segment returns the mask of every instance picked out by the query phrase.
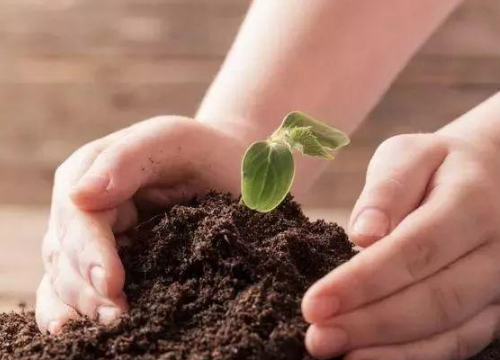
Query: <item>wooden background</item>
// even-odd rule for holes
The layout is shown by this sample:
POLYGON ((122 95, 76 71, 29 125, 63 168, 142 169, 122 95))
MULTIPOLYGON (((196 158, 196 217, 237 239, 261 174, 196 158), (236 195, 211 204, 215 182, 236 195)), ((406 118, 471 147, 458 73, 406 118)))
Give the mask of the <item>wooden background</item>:
MULTIPOLYGON (((0 204, 48 204, 53 172, 56 166, 77 147, 90 140, 142 119, 161 114, 193 114, 207 87, 219 67, 249 4, 250 0, 0 0, 0 204), (73 5, 65 6, 66 1, 71 1, 73 5)), ((315 207, 351 207, 362 185, 367 162, 376 147, 383 139, 398 133, 434 130, 500 89, 500 0, 469 0, 433 37, 403 73, 364 127, 355 137, 352 146, 334 163, 307 200, 307 205, 315 207)))

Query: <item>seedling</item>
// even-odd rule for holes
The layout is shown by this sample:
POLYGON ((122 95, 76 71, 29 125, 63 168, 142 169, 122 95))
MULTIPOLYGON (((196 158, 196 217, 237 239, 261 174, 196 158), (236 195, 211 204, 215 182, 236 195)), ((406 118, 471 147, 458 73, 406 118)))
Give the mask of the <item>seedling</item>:
POLYGON ((292 154, 294 150, 306 155, 325 158, 329 160, 333 159, 331 152, 349 144, 350 140, 344 133, 301 112, 292 112, 285 117, 281 125, 267 140, 253 143, 246 152, 242 162, 242 178, 241 187, 243 203, 249 208, 262 212, 268 212, 276 208, 284 199, 290 190, 293 182, 295 171, 294 160, 292 154))

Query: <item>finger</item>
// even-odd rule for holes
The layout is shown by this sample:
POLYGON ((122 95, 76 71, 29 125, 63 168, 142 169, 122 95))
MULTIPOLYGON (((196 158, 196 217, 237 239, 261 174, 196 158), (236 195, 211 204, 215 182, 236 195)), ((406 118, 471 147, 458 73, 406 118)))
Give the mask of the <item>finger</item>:
POLYGON ((93 163, 99 154, 115 139, 122 134, 116 133, 88 144, 77 150, 62 164, 58 168, 55 175, 52 199, 52 205, 49 223, 49 229, 42 243, 42 256, 46 270, 48 273, 52 262, 52 258, 57 256, 60 249, 60 242, 58 238, 58 231, 67 220, 73 216, 74 205, 69 200, 69 195, 70 191, 74 185, 93 163))
POLYGON ((104 214, 86 214, 74 208, 67 211, 73 213, 73 217, 56 223, 52 217, 52 223, 44 239, 42 247, 42 256, 46 271, 51 276, 57 275, 57 269, 53 269, 61 254, 70 260, 73 268, 78 269, 80 276, 102 296, 112 298, 118 296, 122 291, 125 277, 124 270, 120 260, 111 227, 106 221, 104 214))
POLYGON ((121 294, 125 279, 125 273, 118 252, 112 227, 116 223, 118 228, 126 226, 125 222, 119 224, 115 221, 118 216, 118 210, 112 210, 105 212, 98 212, 90 213, 74 208, 71 211, 74 217, 64 220, 55 235, 60 243, 59 257, 63 255, 69 260, 72 267, 77 270, 81 279, 94 288, 99 295, 106 298, 115 298, 121 294))
POLYGON ((102 152, 73 190, 71 195, 74 203, 82 209, 91 210, 103 210, 118 206, 135 194, 139 188, 162 183, 167 185, 191 178, 187 175, 195 171, 192 166, 194 158, 186 158, 185 144, 200 141, 192 138, 199 135, 192 120, 181 118, 169 118, 162 121, 160 117, 144 123, 133 132, 125 136, 102 152))
POLYGON ((378 242, 360 253, 351 260, 339 267, 312 286, 304 297, 302 306, 304 316, 310 323, 321 323, 335 315, 346 312, 390 295, 435 273, 486 242, 488 234, 485 226, 477 226, 483 222, 470 214, 482 213, 475 209, 470 197, 478 194, 470 194, 456 186, 450 187, 444 186, 439 192, 432 194, 429 200, 406 218, 384 241, 378 242))
POLYGON ((380 360, 466 360, 482 351, 494 338, 494 333, 500 326, 500 306, 491 306, 484 310, 473 318, 456 329, 422 340, 407 344, 368 348, 351 352, 345 358, 345 360, 363 360, 367 359, 380 360))
POLYGON ((101 139, 86 145, 72 154, 56 171, 52 200, 52 205, 49 223, 49 229, 42 242, 42 257, 47 274, 51 272, 51 266, 61 250, 61 236, 67 233, 67 225, 75 215, 75 207, 69 199, 69 191, 83 173, 84 174, 104 148, 109 145, 112 138, 111 137, 101 139))
MULTIPOLYGON (((125 273, 118 252, 111 226, 108 222, 111 215, 99 213, 86 213, 74 208, 67 211, 74 213, 72 218, 52 223, 44 239, 42 247, 42 256, 46 271, 51 276, 57 272, 52 267, 63 254, 71 263, 73 268, 77 269, 81 278, 94 288, 101 297, 113 298, 121 294, 125 279, 125 273)), ((125 221, 117 224, 116 229, 129 228, 125 221)))
POLYGON ((92 165, 101 152, 113 143, 127 134, 129 130, 125 129, 109 135, 105 137, 89 143, 77 150, 63 163, 56 169, 55 176, 53 196, 53 202, 56 200, 66 200, 68 197, 72 189, 92 165))
POLYGON ((92 165, 97 157, 109 146, 125 136, 130 132, 130 128, 126 128, 85 145, 76 151, 65 161, 57 169, 55 173, 54 186, 52 200, 52 205, 64 205, 69 199, 72 190, 81 178, 88 170, 92 165))
POLYGON ((92 319, 98 318, 104 322, 109 322, 119 317, 126 308, 124 296, 121 295, 111 300, 102 297, 87 283, 82 279, 76 269, 73 268, 70 260, 63 254, 58 257, 57 263, 53 267, 54 271, 50 278, 51 285, 58 298, 67 305, 78 311, 80 313, 92 319))
POLYGON ((447 151, 445 146, 437 142, 434 137, 428 134, 413 134, 394 137, 385 142, 378 148, 371 161, 367 173, 366 184, 351 214, 350 229, 350 240, 361 246, 366 247, 385 236, 400 223, 402 219, 418 206, 425 194, 428 182, 445 158, 447 151))
POLYGON ((36 322, 41 332, 48 332, 52 334, 57 334, 61 331, 63 324, 71 319, 75 319, 79 316, 76 311, 61 301, 52 289, 49 278, 44 276, 37 291, 36 300, 36 322))
POLYGON ((100 212, 88 213, 76 208, 72 203, 54 204, 49 230, 43 241, 42 254, 46 271, 51 274, 51 265, 62 251, 71 260, 75 268, 79 269, 81 277, 94 287, 101 296, 112 298, 118 296, 123 288, 125 277, 124 270, 119 257, 113 232, 120 233, 129 229, 137 224, 137 210, 131 199, 117 209, 100 212))
POLYGON ((125 202, 120 206, 111 215, 109 222, 111 224, 112 228, 114 234, 120 234, 130 229, 138 223, 138 213, 137 208, 132 199, 125 202))
MULTIPOLYGON (((57 169, 53 196, 53 200, 48 232, 44 239, 42 249, 42 255, 47 272, 53 276, 47 276, 39 289, 38 316, 41 326, 48 327, 50 321, 54 322, 51 327, 58 331, 61 325, 70 318, 69 313, 76 314, 75 310, 64 304, 53 290, 51 283, 57 273, 52 267, 53 263, 58 263, 60 255, 64 248, 63 244, 68 244, 64 237, 75 238, 68 232, 69 224, 74 224, 78 218, 79 214, 75 212, 75 206, 69 199, 69 191, 80 177, 92 164, 101 151, 123 134, 119 132, 89 144, 78 150, 62 165, 57 169)), ((84 234, 88 234, 85 227, 82 227, 78 236, 85 238, 84 234)), ((70 289, 75 284, 68 284, 70 289)), ((112 285, 106 289, 114 289, 112 285)), ((108 278, 114 278, 111 273, 108 278)))
POLYGON ((76 207, 69 197, 69 193, 76 183, 94 162, 101 152, 127 134, 129 130, 125 129, 88 145, 74 153, 57 171, 55 182, 49 230, 44 240, 42 248, 42 255, 47 273, 52 274, 51 265, 60 252, 64 252, 75 268, 79 269, 82 278, 92 285, 101 296, 112 298, 120 296, 124 283, 124 271, 117 252, 113 231, 122 232, 137 224, 137 212, 131 200, 125 201, 121 206, 105 212, 89 213, 82 211, 76 207))
POLYGON ((332 354, 368 346, 410 342, 454 328, 473 316, 492 303, 500 296, 500 287, 490 285, 498 283, 500 271, 498 259, 500 255, 500 244, 494 243, 484 246, 458 261, 445 270, 417 284, 378 302, 340 316, 314 328, 312 335, 322 339, 327 339, 330 333, 343 333, 350 342, 342 344, 331 340, 326 344, 322 344, 315 338, 312 343, 318 344, 323 348, 329 348, 332 354))

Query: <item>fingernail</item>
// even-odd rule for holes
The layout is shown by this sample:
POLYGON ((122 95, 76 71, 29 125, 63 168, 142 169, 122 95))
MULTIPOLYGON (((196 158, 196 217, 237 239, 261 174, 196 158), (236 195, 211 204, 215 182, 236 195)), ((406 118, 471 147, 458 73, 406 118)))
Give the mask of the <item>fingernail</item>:
POLYGON ((50 334, 57 335, 60 331, 62 326, 61 325, 60 321, 56 320, 49 322, 47 329, 50 334))
POLYGON ((317 297, 306 298, 306 304, 305 304, 308 315, 313 315, 307 317, 314 322, 318 322, 325 319, 329 318, 335 315, 339 311, 340 307, 340 299, 336 297, 328 296, 321 296, 317 297))
POLYGON ((108 188, 110 181, 111 180, 107 177, 91 175, 87 175, 82 178, 77 184, 75 188, 76 191, 83 191, 89 193, 99 194, 103 192, 108 188))
POLYGON ((107 295, 107 287, 106 276, 104 271, 102 267, 98 265, 91 267, 90 274, 90 281, 92 285, 100 295, 106 297, 107 295))
POLYGON ((309 350, 315 357, 326 358, 334 357, 343 354, 347 349, 348 341, 349 341, 347 333, 342 329, 335 327, 319 327, 313 326, 309 328, 306 339, 307 346, 309 350))
POLYGON ((353 225, 353 229, 352 230, 353 234, 358 235, 370 237, 375 237, 379 238, 387 235, 389 231, 390 226, 390 222, 389 218, 385 213, 378 209, 374 208, 366 208, 358 215, 353 225))
POLYGON ((118 308, 114 306, 102 306, 97 309, 98 317, 99 321, 105 325, 110 323, 116 320, 121 314, 121 310, 118 308))

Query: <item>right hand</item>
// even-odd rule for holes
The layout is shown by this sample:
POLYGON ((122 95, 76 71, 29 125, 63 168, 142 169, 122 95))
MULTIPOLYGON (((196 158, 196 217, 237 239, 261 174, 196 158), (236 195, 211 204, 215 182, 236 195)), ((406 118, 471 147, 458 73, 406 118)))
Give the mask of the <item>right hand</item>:
POLYGON ((231 137, 191 119, 171 116, 156 118, 142 122, 88 144, 77 151, 57 169, 48 231, 43 241, 42 253, 45 267, 45 274, 37 292, 36 319, 41 331, 57 334, 68 320, 83 315, 108 323, 120 316, 127 306, 123 289, 125 278, 124 270, 117 252, 117 242, 122 234, 137 224, 138 207, 164 207, 187 200, 210 189, 216 189, 239 193, 239 166, 245 145, 231 137))

